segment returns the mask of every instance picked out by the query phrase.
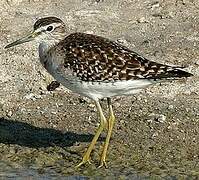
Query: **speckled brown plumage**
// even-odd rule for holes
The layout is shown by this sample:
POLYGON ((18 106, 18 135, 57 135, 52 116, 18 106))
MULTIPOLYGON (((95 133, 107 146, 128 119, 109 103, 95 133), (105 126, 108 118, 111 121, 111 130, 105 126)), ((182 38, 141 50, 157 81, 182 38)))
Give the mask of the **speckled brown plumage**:
POLYGON ((75 33, 68 36, 62 41, 61 41, 57 47, 61 48, 62 51, 64 51, 65 59, 64 65, 66 69, 71 69, 74 75, 78 77, 84 81, 109 81, 141 79, 164 79, 180 77, 186 77, 191 76, 191 74, 179 69, 178 68, 156 63, 148 60, 144 58, 138 54, 119 44, 102 37, 90 34, 79 33, 75 33))

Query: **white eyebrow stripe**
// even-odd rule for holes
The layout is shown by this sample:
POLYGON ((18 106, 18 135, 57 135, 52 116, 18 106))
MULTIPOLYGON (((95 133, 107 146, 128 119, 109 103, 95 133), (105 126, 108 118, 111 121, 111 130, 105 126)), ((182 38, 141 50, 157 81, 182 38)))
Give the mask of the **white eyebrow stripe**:
POLYGON ((45 26, 42 26, 35 30, 35 32, 39 32, 46 31, 47 27, 50 25, 51 25, 55 28, 54 29, 60 26, 62 24, 60 23, 52 23, 45 26))

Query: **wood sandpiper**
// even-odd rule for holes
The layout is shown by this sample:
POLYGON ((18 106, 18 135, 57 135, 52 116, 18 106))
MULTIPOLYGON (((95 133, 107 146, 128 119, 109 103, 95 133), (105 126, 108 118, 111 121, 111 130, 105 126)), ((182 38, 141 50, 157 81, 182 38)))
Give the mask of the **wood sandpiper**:
POLYGON ((56 17, 46 17, 40 19, 35 22, 33 31, 28 35, 6 46, 5 48, 9 48, 19 44, 35 40, 39 42, 39 53, 40 61, 43 66, 56 80, 67 88, 74 92, 87 97, 93 100, 99 113, 100 120, 100 124, 93 139, 83 157, 82 161, 76 166, 78 167, 86 163, 90 163, 90 155, 102 131, 107 127, 108 130, 100 160, 100 166, 106 166, 106 155, 115 119, 111 103, 111 97, 134 94, 151 85, 161 81, 167 80, 178 79, 184 77, 189 77, 193 75, 175 66, 169 66, 150 61, 124 46, 105 38, 91 34, 77 33, 69 34, 63 21, 56 17), (109 113, 109 117, 107 120, 103 113, 99 100, 103 98, 107 98, 109 113))

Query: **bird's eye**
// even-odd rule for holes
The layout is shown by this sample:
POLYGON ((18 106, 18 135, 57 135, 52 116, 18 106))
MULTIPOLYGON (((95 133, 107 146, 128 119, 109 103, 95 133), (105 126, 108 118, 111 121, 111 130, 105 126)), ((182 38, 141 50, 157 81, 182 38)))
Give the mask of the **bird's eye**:
POLYGON ((52 31, 53 30, 53 26, 48 26, 46 30, 48 31, 52 31))

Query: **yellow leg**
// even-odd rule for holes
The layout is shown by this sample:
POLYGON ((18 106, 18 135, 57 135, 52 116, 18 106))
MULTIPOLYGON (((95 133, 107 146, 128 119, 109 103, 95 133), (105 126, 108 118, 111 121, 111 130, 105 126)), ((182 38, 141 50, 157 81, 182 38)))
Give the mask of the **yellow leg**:
POLYGON ((100 166, 98 167, 102 167, 103 166, 107 167, 106 162, 106 156, 109 143, 113 127, 115 119, 115 118, 112 107, 111 103, 111 99, 109 98, 107 98, 109 111, 110 115, 109 119, 108 120, 108 133, 106 137, 105 143, 103 149, 102 156, 101 154, 100 166))
POLYGON ((92 141, 84 155, 82 161, 75 167, 79 167, 84 164, 88 162, 89 164, 90 162, 90 155, 97 141, 107 122, 102 111, 101 105, 100 105, 99 101, 94 102, 96 103, 96 107, 99 113, 100 117, 100 124, 94 137, 92 141))

